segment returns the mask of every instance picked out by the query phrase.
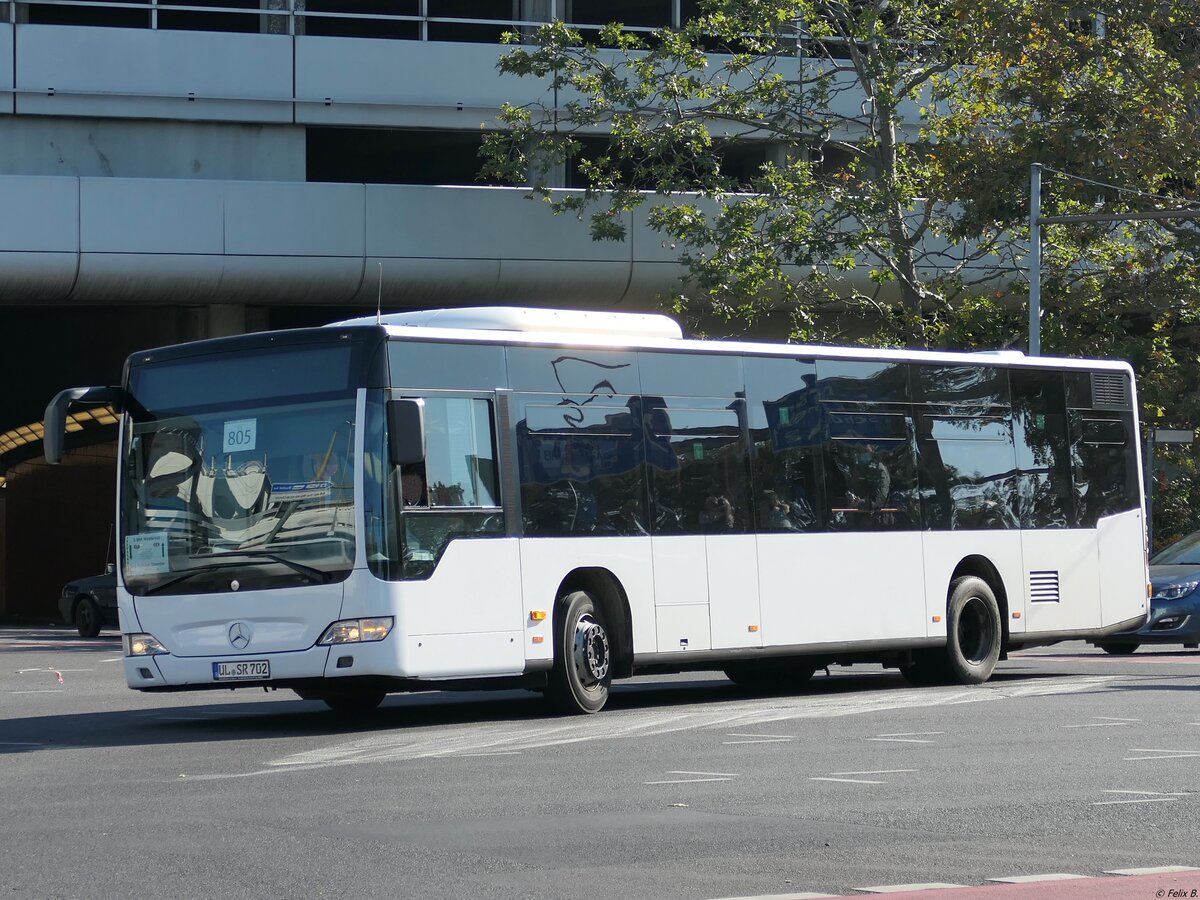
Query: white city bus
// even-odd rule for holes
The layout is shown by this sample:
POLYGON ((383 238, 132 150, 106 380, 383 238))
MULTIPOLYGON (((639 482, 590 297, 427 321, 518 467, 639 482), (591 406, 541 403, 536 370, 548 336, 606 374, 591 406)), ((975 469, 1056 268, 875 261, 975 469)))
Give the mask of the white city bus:
POLYGON ((119 456, 119 606, 128 684, 146 692, 255 686, 290 689, 340 710, 373 709, 388 692, 514 686, 541 689, 565 711, 598 712, 614 679, 652 672, 716 668, 746 688, 780 690, 801 686, 818 666, 872 661, 898 667, 912 682, 982 683, 1009 649, 1070 639, 1097 640, 1144 623, 1148 604, 1134 373, 1122 362, 689 340, 663 316, 504 308, 397 313, 309 329, 216 339, 136 353, 127 362, 122 387, 64 390, 47 408, 45 442, 51 463, 62 454, 64 418, 72 403, 114 403, 123 412, 119 456))

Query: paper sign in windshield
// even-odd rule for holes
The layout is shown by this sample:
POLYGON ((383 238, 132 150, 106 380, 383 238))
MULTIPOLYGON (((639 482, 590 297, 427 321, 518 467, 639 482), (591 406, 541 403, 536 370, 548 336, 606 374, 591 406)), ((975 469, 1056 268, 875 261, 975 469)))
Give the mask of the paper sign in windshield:
POLYGON ((167 532, 150 532, 136 535, 127 535, 125 539, 125 576, 135 576, 157 574, 169 572, 169 562, 167 552, 167 532))
POLYGON ((223 427, 223 453, 231 453, 256 450, 256 442, 257 422, 256 418, 226 421, 223 427))
POLYGON ((311 482, 289 483, 272 483, 271 488, 272 502, 278 502, 321 500, 329 498, 332 494, 332 481, 312 481, 311 482))

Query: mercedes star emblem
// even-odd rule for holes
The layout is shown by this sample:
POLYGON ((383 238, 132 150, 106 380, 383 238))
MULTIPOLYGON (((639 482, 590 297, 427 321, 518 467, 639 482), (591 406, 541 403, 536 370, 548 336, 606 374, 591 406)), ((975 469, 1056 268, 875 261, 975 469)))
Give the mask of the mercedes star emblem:
POLYGON ((229 642, 235 649, 243 649, 250 643, 251 637, 251 627, 245 622, 238 621, 233 623, 229 628, 228 633, 229 642))

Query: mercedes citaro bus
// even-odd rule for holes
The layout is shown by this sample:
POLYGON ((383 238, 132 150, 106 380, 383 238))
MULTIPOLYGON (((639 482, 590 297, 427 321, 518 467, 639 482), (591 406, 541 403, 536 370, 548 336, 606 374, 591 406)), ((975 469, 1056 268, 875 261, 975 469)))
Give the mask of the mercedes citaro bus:
POLYGON ((160 691, 253 686, 289 689, 340 710, 373 709, 388 692, 515 686, 542 690, 560 709, 589 713, 603 708, 613 679, 652 672, 715 668, 748 689, 785 690, 801 686, 820 666, 872 661, 899 668, 912 682, 980 683, 1013 647, 1103 637, 1141 625, 1149 609, 1134 373, 1121 362, 684 339, 677 323, 663 315, 478 307, 385 315, 313 328, 207 340, 132 354, 120 386, 60 392, 46 410, 45 449, 51 463, 61 458, 65 420, 72 404, 111 404, 122 413, 118 465, 119 606, 126 679, 135 690, 160 691))

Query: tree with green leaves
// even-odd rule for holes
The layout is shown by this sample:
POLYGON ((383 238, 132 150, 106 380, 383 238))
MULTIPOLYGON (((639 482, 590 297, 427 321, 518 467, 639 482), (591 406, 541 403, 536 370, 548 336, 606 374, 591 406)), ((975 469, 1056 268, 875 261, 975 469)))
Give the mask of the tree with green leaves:
MULTIPOLYGON (((586 215, 596 239, 621 239, 626 212, 646 204, 650 223, 679 247, 688 275, 672 305, 690 321, 727 333, 776 313, 788 316, 793 335, 813 340, 852 336, 916 345, 1011 345, 1021 341, 1030 164, 1034 160, 1157 193, 1189 182, 1196 153, 1186 145, 1197 67, 1177 5, 1120 2, 1081 21, 1079 6, 1066 3, 923 0, 713 0, 680 28, 642 36, 611 24, 592 42, 563 22, 544 25, 500 61, 501 71, 545 80, 544 102, 503 108, 504 130, 485 139, 488 175, 530 185, 558 211, 586 215), (752 143, 766 150, 761 166, 749 173, 732 171, 731 156, 752 143), (580 194, 552 193, 566 166, 575 166, 584 184, 580 194), (1136 153, 1140 142, 1154 142, 1155 154, 1136 153), (585 152, 600 136, 600 151, 585 152)), ((1145 274, 1179 236, 1157 225, 1135 229, 1060 229, 1050 234, 1046 270, 1047 348, 1069 351, 1073 314, 1083 312, 1091 327, 1110 328, 1113 318, 1088 307, 1111 274, 1145 274)), ((1097 191, 1083 182, 1055 182, 1046 202, 1069 210, 1096 203, 1097 191)))
MULTIPOLYGON (((1200 200, 1200 6, 1196 0, 1102 0, 1089 5, 1049 0, 701 0, 699 17, 648 36, 612 24, 591 41, 568 25, 553 22, 519 38, 499 64, 504 73, 540 78, 548 86, 544 102, 503 108, 503 129, 484 141, 487 174, 527 185, 558 212, 586 217, 595 239, 621 240, 628 212, 644 204, 650 224, 678 247, 688 275, 668 304, 699 330, 726 334, 758 327, 766 317, 785 316, 793 338, 970 348, 1025 345, 1030 165, 1046 164, 1043 216, 1194 207, 1200 200), (732 161, 749 146, 766 148, 757 169, 737 171, 732 161), (583 182, 579 193, 552 192, 569 165, 583 182)), ((1126 357, 1138 371, 1144 418, 1153 423, 1184 427, 1200 423, 1200 231, 1194 219, 1053 225, 1043 229, 1042 346, 1047 354, 1126 357)), ((1200 509, 1187 520, 1192 504, 1164 494, 1160 535, 1200 527, 1200 509)), ((1179 497, 1200 494, 1200 477, 1179 482, 1179 497)), ((1197 470, 1191 459, 1180 459, 1181 473, 1197 470)))

